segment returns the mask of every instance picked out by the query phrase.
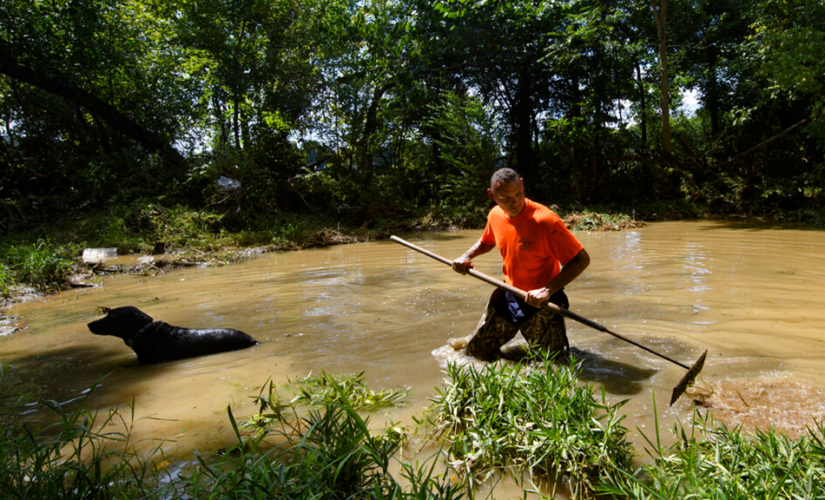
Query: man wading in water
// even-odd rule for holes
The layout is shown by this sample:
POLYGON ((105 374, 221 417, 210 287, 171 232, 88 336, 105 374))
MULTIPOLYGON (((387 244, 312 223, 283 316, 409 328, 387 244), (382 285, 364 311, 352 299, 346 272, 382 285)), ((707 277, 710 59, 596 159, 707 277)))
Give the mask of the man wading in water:
POLYGON ((502 354, 500 348, 514 337, 519 330, 531 346, 536 346, 554 352, 565 352, 569 346, 563 317, 540 305, 548 300, 564 308, 569 308, 569 300, 562 289, 581 274, 589 265, 591 258, 559 217, 547 207, 525 198, 523 180, 513 169, 505 168, 493 173, 488 194, 497 205, 489 212, 486 227, 479 241, 460 257, 453 261, 452 268, 463 275, 474 268, 473 259, 498 247, 503 260, 503 274, 505 282, 528 293, 525 301, 502 289, 496 289, 491 296, 484 313, 475 330, 468 339, 458 339, 450 342, 455 349, 466 347, 467 354, 486 361, 497 360, 502 354))

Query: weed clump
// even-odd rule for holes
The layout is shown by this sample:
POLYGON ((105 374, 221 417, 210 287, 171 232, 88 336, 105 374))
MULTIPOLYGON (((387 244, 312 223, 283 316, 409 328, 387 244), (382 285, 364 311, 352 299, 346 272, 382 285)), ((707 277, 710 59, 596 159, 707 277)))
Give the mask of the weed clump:
POLYGON ((552 358, 544 358, 530 364, 497 364, 485 366, 483 370, 451 364, 446 370, 448 377, 443 388, 437 390, 427 421, 434 426, 433 437, 443 438, 450 463, 463 476, 470 487, 500 471, 514 471, 517 480, 523 471, 529 474, 560 479, 567 483, 574 497, 588 496, 593 490, 595 482, 614 468, 627 468, 633 455, 632 447, 626 439, 627 430, 620 424, 624 417, 617 412, 623 403, 609 406, 603 399, 596 401, 591 386, 578 384, 576 374, 581 364, 554 364, 552 358))
POLYGON ((73 267, 72 254, 78 251, 70 245, 66 246, 55 244, 47 240, 41 239, 32 244, 11 245, 0 248, 0 291, 3 296, 8 296, 14 283, 28 283, 44 291, 63 286, 67 283, 73 267))
POLYGON ((403 399, 410 393, 409 389, 385 389, 378 391, 369 388, 364 379, 364 371, 357 374, 346 376, 336 376, 324 372, 319 376, 309 376, 296 379, 295 382, 298 386, 297 394, 292 401, 304 405, 343 404, 341 397, 345 397, 348 403, 356 410, 368 409, 373 410, 378 408, 398 406, 403 405, 403 399))
POLYGON ((679 440, 668 448, 662 448, 657 426, 656 442, 645 436, 651 446, 647 451, 653 461, 632 474, 625 470, 616 469, 599 488, 601 492, 632 499, 647 499, 701 498, 734 500, 759 499, 809 499, 825 497, 825 425, 819 423, 813 428, 809 428, 809 434, 794 440, 772 428, 766 432, 743 433, 741 426, 730 428, 696 411, 689 430, 679 423, 673 431, 679 440))
POLYGON ((15 283, 15 279, 11 269, 8 265, 1 261, 0 262, 0 297, 7 298, 10 296, 12 288, 15 283))

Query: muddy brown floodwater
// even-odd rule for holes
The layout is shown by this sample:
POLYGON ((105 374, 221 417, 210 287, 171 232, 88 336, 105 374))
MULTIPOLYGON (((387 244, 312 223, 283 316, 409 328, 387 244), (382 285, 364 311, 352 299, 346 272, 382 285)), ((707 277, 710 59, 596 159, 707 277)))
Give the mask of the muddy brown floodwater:
MULTIPOLYGON (((231 439, 226 405, 242 416, 255 411, 250 400, 270 376, 276 383, 323 371, 335 374, 364 373, 371 388, 411 387, 410 405, 372 415, 379 427, 390 420, 410 425, 442 382, 441 368, 451 359, 461 361, 445 341, 471 332, 491 291, 490 285, 453 273, 448 267, 389 241, 266 255, 236 265, 177 271, 154 277, 128 276, 107 277, 102 288, 69 291, 9 310, 25 328, 0 340, 0 362, 4 367, 3 392, 27 392, 66 403, 86 395, 85 407, 104 410, 136 400, 134 439, 169 440, 161 446, 168 455, 191 459, 191 449, 212 450, 231 439), (149 366, 137 365, 134 354, 118 339, 91 335, 85 324, 97 318, 95 308, 135 305, 158 320, 185 327, 232 327, 248 332, 262 343, 246 350, 149 366), (99 380, 100 386, 87 396, 86 391, 99 380)), ((750 428, 774 426, 794 435, 825 414, 825 232, 754 224, 682 221, 650 224, 640 231, 576 233, 592 257, 591 267, 567 289, 574 311, 690 366, 706 348, 709 355, 696 387, 669 409, 669 394, 685 370, 605 334, 568 321, 570 343, 584 360, 583 379, 606 391, 611 402, 630 398, 624 423, 641 453, 644 444, 639 432, 654 433, 653 392, 656 396, 660 428, 665 435, 677 420, 688 421, 697 402, 710 407, 718 419, 750 428)), ((450 259, 462 254, 480 235, 479 231, 398 235, 450 259)), ((494 251, 475 263, 485 274, 500 277, 500 259, 494 251)))

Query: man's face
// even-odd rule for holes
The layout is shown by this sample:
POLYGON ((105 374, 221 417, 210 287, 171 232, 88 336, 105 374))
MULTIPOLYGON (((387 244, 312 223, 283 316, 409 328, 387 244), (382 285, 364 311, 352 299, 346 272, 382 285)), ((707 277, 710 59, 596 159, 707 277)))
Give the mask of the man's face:
POLYGON ((524 208, 525 202, 523 180, 519 179, 518 181, 512 182, 505 182, 501 181, 494 184, 491 189, 487 189, 490 197, 501 209, 505 211, 510 218, 514 218, 520 214, 524 208))

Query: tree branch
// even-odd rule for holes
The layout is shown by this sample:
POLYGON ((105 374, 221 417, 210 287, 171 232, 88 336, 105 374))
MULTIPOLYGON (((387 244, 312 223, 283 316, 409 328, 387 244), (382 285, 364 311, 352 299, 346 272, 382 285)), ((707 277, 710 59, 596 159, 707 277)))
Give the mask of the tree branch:
POLYGON ((764 140, 755 146, 731 159, 719 164, 715 164, 713 168, 721 167, 730 163, 739 161, 746 156, 776 140, 802 125, 808 120, 804 119, 779 133, 769 138, 764 140))
POLYGON ((10 45, 4 40, 0 39, 0 74, 4 74, 14 79, 66 99, 88 110, 91 114, 104 120, 113 128, 136 141, 150 151, 157 153, 167 161, 176 166, 182 166, 185 162, 183 156, 169 144, 163 136, 140 125, 112 105, 83 89, 64 83, 69 79, 60 74, 50 75, 44 75, 29 67, 23 65, 11 54, 10 45))

